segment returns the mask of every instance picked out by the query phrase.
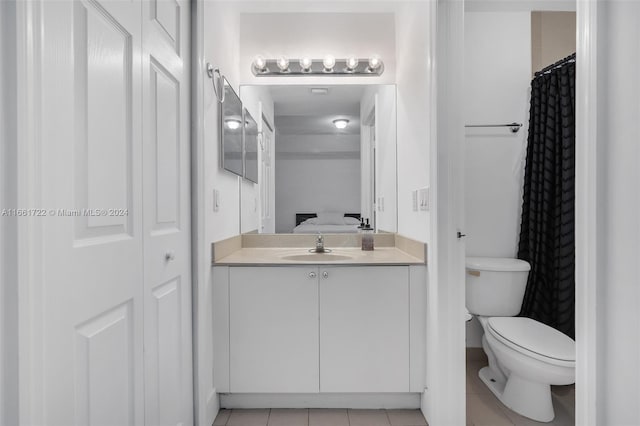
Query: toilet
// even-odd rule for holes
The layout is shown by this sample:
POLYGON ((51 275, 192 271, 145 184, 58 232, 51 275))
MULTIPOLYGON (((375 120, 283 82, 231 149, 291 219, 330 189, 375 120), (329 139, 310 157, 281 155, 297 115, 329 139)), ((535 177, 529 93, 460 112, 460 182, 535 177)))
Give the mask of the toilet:
POLYGON ((490 364, 479 371, 479 377, 503 404, 520 415, 542 422, 551 422, 555 416, 552 402, 550 385, 567 385, 575 383, 575 342, 563 333, 530 318, 516 317, 520 311, 525 291, 530 266, 526 261, 508 258, 468 257, 466 261, 466 306, 469 312, 477 317, 484 330, 482 345, 490 364))

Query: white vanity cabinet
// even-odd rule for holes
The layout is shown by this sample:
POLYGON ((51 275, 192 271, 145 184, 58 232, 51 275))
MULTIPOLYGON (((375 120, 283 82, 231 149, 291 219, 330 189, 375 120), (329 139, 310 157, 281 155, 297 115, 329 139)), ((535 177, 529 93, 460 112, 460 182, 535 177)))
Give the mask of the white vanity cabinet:
POLYGON ((319 381, 318 290, 317 266, 300 267, 229 267, 229 335, 230 393, 314 393, 319 391, 319 381))
POLYGON ((409 392, 410 381, 409 374, 409 266, 355 267, 320 267, 320 392, 409 392))
POLYGON ((425 266, 288 265, 284 266, 223 266, 214 268, 214 303, 217 313, 214 317, 214 381, 218 392, 234 394, 339 394, 423 392, 424 385, 425 266))

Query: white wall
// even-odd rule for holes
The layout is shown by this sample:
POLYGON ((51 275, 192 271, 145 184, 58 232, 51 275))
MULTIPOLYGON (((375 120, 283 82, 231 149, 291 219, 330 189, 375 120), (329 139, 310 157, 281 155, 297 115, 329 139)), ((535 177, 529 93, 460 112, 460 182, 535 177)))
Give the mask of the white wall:
POLYGON ((519 238, 522 196, 522 189, 529 111, 531 67, 531 21, 529 12, 466 12, 465 17, 465 75, 464 88, 465 120, 466 124, 524 123, 519 132, 513 133, 507 128, 467 128, 465 142, 465 191, 466 255, 474 256, 515 257, 519 238))
POLYGON ((360 142, 359 135, 276 135, 275 182, 275 206, 276 232, 291 233, 295 225, 295 213, 312 213, 320 211, 341 211, 345 213, 356 213, 360 211, 360 159, 358 154, 360 142))
MULTIPOLYGON (((636 331, 640 320, 640 289, 638 271, 640 260, 640 172, 638 165, 640 158, 640 145, 637 138, 640 133, 640 40, 640 30, 637 24, 640 19, 640 2, 599 2, 598 10, 597 35, 597 152, 594 169, 588 171, 596 180, 597 188, 596 235, 589 235, 589 241, 597 237, 596 258, 597 311, 589 314, 597 315, 597 369, 596 404, 599 414, 595 424, 610 425, 640 425, 640 334, 636 331)), ((576 148, 581 149, 579 140, 576 148)))
POLYGON ((431 122, 431 112, 429 108, 429 97, 432 92, 434 74, 431 59, 431 34, 429 8, 429 2, 416 2, 404 7, 396 16, 396 40, 397 124, 398 204, 398 233, 418 241, 429 242, 429 223, 430 219, 428 211, 412 211, 412 191, 429 185, 431 132, 435 123, 431 122))
MULTIPOLYGON (((219 241, 240 233, 240 196, 239 187, 241 179, 235 175, 220 168, 219 109, 220 105, 214 96, 211 80, 205 76, 204 109, 204 137, 205 175, 206 185, 204 202, 206 214, 205 220, 206 226, 206 235, 209 242, 219 241), (214 188, 220 192, 220 207, 218 212, 213 212, 213 194, 214 188)), ((220 68, 235 91, 239 93, 238 59, 239 39, 239 17, 235 8, 229 3, 204 1, 204 48, 205 60, 212 63, 214 67, 220 68)))

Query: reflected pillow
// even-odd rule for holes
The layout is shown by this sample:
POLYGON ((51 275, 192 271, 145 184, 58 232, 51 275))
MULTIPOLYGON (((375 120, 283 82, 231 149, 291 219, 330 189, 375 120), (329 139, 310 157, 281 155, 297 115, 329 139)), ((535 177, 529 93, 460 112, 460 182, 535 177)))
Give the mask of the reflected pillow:
POLYGON ((318 218, 316 217, 312 217, 314 218, 310 218, 302 222, 301 224, 305 224, 316 225, 318 224, 318 218))
POLYGON ((360 220, 353 217, 349 217, 345 216, 344 219, 344 224, 347 225, 358 225, 360 224, 360 220))
POLYGON ((340 225, 345 224, 344 217, 344 213, 338 212, 320 212, 316 214, 318 220, 317 224, 326 225, 340 225))

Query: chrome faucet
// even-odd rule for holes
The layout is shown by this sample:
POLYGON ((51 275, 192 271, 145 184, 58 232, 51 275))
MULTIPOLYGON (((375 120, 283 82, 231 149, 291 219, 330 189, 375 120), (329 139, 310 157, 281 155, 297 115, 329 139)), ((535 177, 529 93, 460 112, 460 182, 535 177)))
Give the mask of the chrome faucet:
POLYGON ((324 243, 324 239, 323 237, 319 232, 316 239, 316 245, 315 252, 320 253, 321 253, 325 252, 324 243))

